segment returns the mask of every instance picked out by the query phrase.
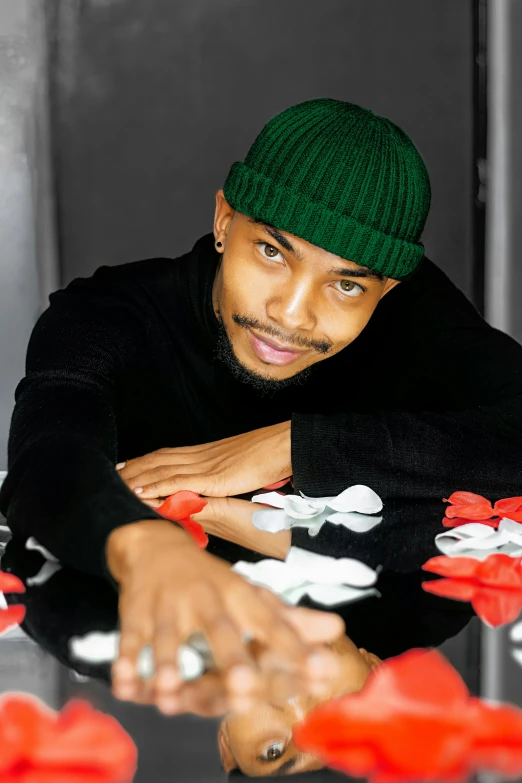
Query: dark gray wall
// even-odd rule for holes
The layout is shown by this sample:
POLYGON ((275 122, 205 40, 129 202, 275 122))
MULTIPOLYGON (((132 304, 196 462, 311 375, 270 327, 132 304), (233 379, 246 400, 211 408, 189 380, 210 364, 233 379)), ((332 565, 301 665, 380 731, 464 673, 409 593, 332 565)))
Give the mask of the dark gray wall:
POLYGON ((102 263, 116 264, 154 255, 174 256, 189 249, 199 236, 211 230, 215 192, 222 184, 232 162, 243 158, 254 137, 269 118, 287 106, 312 97, 327 96, 360 103, 398 123, 412 136, 428 164, 433 186, 433 205, 425 235, 426 251, 468 295, 471 290, 472 152, 472 24, 470 0, 245 0, 53 0, 58 11, 55 79, 57 84, 56 145, 58 172, 63 282, 89 274, 102 263))

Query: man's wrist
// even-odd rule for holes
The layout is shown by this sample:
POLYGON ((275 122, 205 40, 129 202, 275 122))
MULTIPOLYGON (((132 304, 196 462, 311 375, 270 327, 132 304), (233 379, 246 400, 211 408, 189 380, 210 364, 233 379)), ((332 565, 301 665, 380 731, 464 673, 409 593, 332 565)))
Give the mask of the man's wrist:
POLYGON ((139 558, 146 543, 150 543, 152 537, 163 537, 170 542, 176 539, 180 546, 184 544, 194 545, 191 536, 179 526, 167 520, 149 520, 139 521, 118 527, 109 534, 106 544, 106 559, 108 569, 114 579, 119 583, 127 571, 133 567, 139 558))

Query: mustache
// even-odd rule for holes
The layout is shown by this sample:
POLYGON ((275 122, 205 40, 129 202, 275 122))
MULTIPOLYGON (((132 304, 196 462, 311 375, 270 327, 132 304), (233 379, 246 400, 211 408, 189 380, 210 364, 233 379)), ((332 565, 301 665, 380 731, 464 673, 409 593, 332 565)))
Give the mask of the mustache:
POLYGON ((239 326, 245 328, 252 328, 291 346, 302 348, 311 348, 319 353, 324 354, 328 353, 332 349, 332 344, 328 341, 311 341, 303 340, 300 336, 289 338, 281 334, 271 327, 264 326, 257 319, 246 316, 242 316, 234 313, 231 317, 234 322, 239 326))

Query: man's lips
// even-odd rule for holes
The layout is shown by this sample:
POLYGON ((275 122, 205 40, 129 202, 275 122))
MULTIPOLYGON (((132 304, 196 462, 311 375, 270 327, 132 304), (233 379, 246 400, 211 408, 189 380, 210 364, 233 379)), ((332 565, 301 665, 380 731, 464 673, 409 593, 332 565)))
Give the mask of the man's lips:
POLYGON ((248 331, 251 345, 256 355, 263 361, 270 364, 285 365, 292 362, 303 353, 306 353, 307 349, 299 350, 278 345, 275 341, 265 337, 257 337, 249 328, 248 331))

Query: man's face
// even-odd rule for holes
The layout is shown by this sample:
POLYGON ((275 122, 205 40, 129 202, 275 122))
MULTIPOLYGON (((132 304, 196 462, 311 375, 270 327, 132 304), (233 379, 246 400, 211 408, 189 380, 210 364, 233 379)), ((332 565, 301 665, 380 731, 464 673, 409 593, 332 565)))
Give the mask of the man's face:
POLYGON ((345 635, 328 647, 339 655, 341 664, 338 678, 327 697, 306 696, 288 700, 279 704, 268 702, 261 702, 248 712, 228 715, 222 721, 218 735, 218 743, 222 763, 227 773, 238 766, 244 774, 250 776, 267 776, 273 774, 287 775, 319 769, 324 766, 319 759, 310 754, 300 753, 292 743, 292 728, 295 723, 302 720, 309 711, 320 703, 341 695, 360 691, 372 670, 380 663, 379 659, 363 649, 359 650, 345 635))
POLYGON ((216 196, 216 211, 214 225, 215 240, 222 242, 224 251, 213 285, 213 307, 221 325, 217 351, 218 355, 240 379, 265 392, 305 380, 312 365, 336 354, 356 339, 367 324, 380 299, 400 282, 379 276, 366 269, 285 232, 255 221, 231 208, 220 190, 216 196))

